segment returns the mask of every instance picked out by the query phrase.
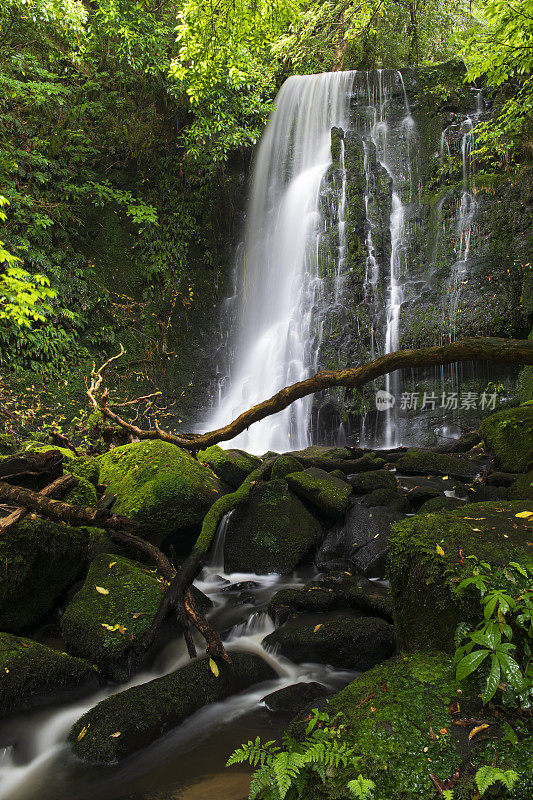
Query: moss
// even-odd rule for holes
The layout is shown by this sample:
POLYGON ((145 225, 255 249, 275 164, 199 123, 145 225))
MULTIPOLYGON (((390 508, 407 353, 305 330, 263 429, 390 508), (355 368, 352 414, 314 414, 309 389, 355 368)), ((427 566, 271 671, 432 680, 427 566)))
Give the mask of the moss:
POLYGON ((121 446, 99 457, 100 480, 108 485, 109 492, 118 495, 112 511, 139 521, 142 527, 142 535, 158 544, 169 534, 200 523, 211 506, 223 490, 222 484, 208 467, 201 464, 185 451, 169 443, 154 440, 121 446))
POLYGON ((261 459, 256 456, 251 455, 241 450, 225 450, 216 445, 198 453, 198 461, 209 466, 217 476, 233 487, 237 487, 241 485, 247 476, 261 465, 261 459))
POLYGON ((19 631, 42 618, 51 608, 63 590, 73 583, 85 561, 89 540, 89 531, 84 528, 74 528, 44 520, 26 518, 0 536, 0 630, 19 631))
POLYGON ((311 468, 286 475, 286 480, 291 489, 297 494, 315 506, 321 511, 333 518, 338 518, 344 515, 349 508, 352 494, 352 487, 346 482, 335 477, 323 470, 315 468, 311 468))
POLYGON ((257 484, 246 499, 234 512, 228 522, 224 553, 226 571, 250 571, 262 574, 273 572, 286 573, 292 571, 296 566, 320 540, 322 533, 321 527, 317 521, 306 509, 299 499, 290 492, 285 482, 279 479, 257 484))
POLYGON ((524 561, 532 558, 528 550, 528 526, 515 515, 525 509, 525 502, 505 502, 464 504, 460 510, 416 516, 394 525, 389 541, 390 548, 388 568, 396 628, 399 645, 406 650, 423 649, 453 650, 453 634, 459 621, 464 620, 477 623, 482 612, 478 594, 476 590, 457 596, 453 590, 459 580, 472 573, 474 563, 466 557, 472 555, 493 564, 505 564, 513 560, 524 561))
POLYGON ((503 470, 514 472, 525 472, 533 462, 533 405, 526 404, 518 407, 501 411, 483 420, 480 427, 480 433, 487 447, 494 453, 498 466, 503 470))
POLYGON ((83 587, 74 597, 66 609, 61 621, 62 633, 70 651, 95 663, 106 673, 117 680, 125 680, 131 673, 141 655, 141 641, 155 615, 160 602, 163 585, 156 573, 125 557, 105 553, 97 556, 92 563, 83 587), (103 625, 122 627, 111 631, 103 625), (108 593, 101 593, 96 587, 103 589, 108 593))
POLYGON ((14 436, 10 434, 5 433, 0 435, 0 456, 6 456, 14 454, 17 450, 17 444, 14 436))
POLYGON ((96 507, 97 503, 97 496, 94 484, 78 476, 78 484, 66 494, 64 498, 64 502, 87 507, 96 507))
POLYGON ((288 455, 278 457, 272 467, 271 475, 272 479, 279 478, 284 478, 288 475, 303 470, 304 468, 298 460, 292 456, 288 455))
POLYGON ((81 691, 96 688, 97 684, 94 668, 88 663, 28 639, 20 638, 8 633, 0 633, 0 717, 16 712, 55 702, 60 699, 64 701, 72 698, 81 691))
POLYGON ((432 498, 423 503, 419 510, 418 514, 424 514, 446 510, 452 510, 463 506, 465 502, 453 497, 442 496, 432 498))
POLYGON ((399 513, 408 513, 410 510, 410 504, 404 495, 395 489, 387 488, 380 488, 368 494, 363 498, 362 503, 365 507, 375 507, 379 506, 388 508, 399 513))
POLYGON ((513 483, 509 489, 509 495, 510 499, 518 499, 533 500, 533 470, 531 470, 519 478, 513 483))
POLYGON ((92 483, 96 488, 99 482, 99 466, 97 458, 89 456, 83 456, 77 457, 75 456, 68 461, 68 470, 70 473, 91 483, 92 483))
MULTIPOLYGON (((455 800, 471 800, 474 794, 473 780, 476 770, 484 764, 492 764, 524 774, 531 762, 532 740, 529 736, 515 746, 507 742, 495 741, 502 733, 503 718, 501 712, 496 716, 489 706, 482 708, 478 698, 468 698, 461 692, 454 678, 452 660, 442 653, 429 652, 401 656, 366 672, 329 700, 325 709, 330 715, 342 713, 343 737, 362 755, 357 770, 376 783, 375 796, 383 800, 432 800, 436 795, 430 773, 444 781, 459 769, 460 775, 454 789, 455 800), (468 737, 476 722, 457 724, 468 718, 486 721, 490 724, 491 738, 474 737, 469 742, 468 737)), ((291 727, 292 733, 300 734, 303 722, 297 717, 291 727)), ((326 785, 323 797, 332 798, 336 796, 326 785)))
POLYGON ((447 475, 463 479, 471 479, 482 469, 482 465, 475 463, 464 457, 435 453, 428 451, 416 449, 410 450, 396 462, 397 473, 414 474, 447 475))
POLYGON ((104 700, 81 717, 73 726, 69 736, 75 755, 89 762, 104 763, 115 763, 151 743, 205 705, 220 701, 255 684, 275 677, 273 670, 262 660, 253 654, 234 652, 232 656, 232 664, 218 663, 219 675, 215 676, 207 659, 192 661, 182 668, 168 675, 129 689, 104 700))
POLYGON ((318 628, 315 623, 283 626, 266 636, 262 643, 266 647, 279 650, 282 655, 297 663, 307 662, 322 663, 340 668, 364 670, 369 668, 378 662, 391 656, 395 649, 394 627, 380 618, 347 616, 322 623, 318 628))
POLYGON ((364 494, 372 492, 378 489, 396 489, 397 485, 397 480, 394 473, 383 469, 357 473, 350 477, 350 483, 353 489, 356 494, 364 494))

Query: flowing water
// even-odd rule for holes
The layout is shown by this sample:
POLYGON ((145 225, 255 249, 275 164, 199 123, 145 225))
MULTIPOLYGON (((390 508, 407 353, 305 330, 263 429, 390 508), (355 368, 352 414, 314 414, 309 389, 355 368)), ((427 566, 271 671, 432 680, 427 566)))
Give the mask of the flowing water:
MULTIPOLYGON (((266 694, 297 682, 319 681, 332 691, 348 683, 356 674, 316 664, 297 665, 262 648, 261 640, 275 628, 264 609, 273 593, 279 589, 302 586, 312 575, 303 571, 292 576, 241 574, 225 574, 220 559, 223 549, 225 524, 220 529, 209 565, 195 584, 210 597, 214 605, 209 616, 215 627, 224 633, 224 642, 229 651, 239 650, 257 654, 271 665, 278 677, 219 703, 203 708, 174 730, 131 758, 114 767, 96 767, 82 764, 72 756, 66 738, 73 723, 90 708, 109 695, 168 673, 189 662, 182 637, 170 643, 159 656, 152 670, 138 675, 126 685, 105 688, 87 699, 52 709, 33 712, 0 723, 0 800, 115 800, 207 800, 212 797, 222 800, 243 800, 247 797, 249 772, 244 769, 225 771, 224 765, 231 752, 243 742, 258 735, 272 739, 280 734, 287 722, 267 712, 261 700, 266 694), (248 584, 244 603, 239 586, 243 583, 248 584)), ((202 640, 196 639, 199 655, 203 655, 202 640)))
MULTIPOLYGON (((422 300, 434 308, 436 298, 443 296, 437 264, 444 263, 447 275, 442 329, 454 334, 471 255, 476 251, 476 218, 478 210, 473 187, 474 126, 483 109, 481 94, 476 92, 476 108, 469 114, 458 114, 439 139, 442 165, 461 153, 463 176, 461 186, 450 189, 437 205, 436 238, 430 258, 421 254, 421 242, 430 238, 423 195, 425 160, 434 155, 424 151, 401 71, 387 69, 289 77, 281 89, 255 158, 244 239, 237 256, 232 297, 224 303, 224 327, 227 337, 217 407, 203 429, 218 428, 288 384, 304 379, 320 369, 347 367, 401 347, 406 328, 417 324, 417 309, 422 300), (362 249, 364 265, 361 291, 354 282, 362 249), (332 129, 339 129, 339 153, 332 156, 332 129), (453 252, 440 253, 440 244, 454 238, 453 252), (441 212, 453 201, 452 224, 441 212), (362 197, 363 214, 359 222, 354 210, 362 197), (360 165, 354 165, 354 155, 361 151, 360 165)), ((286 410, 252 426, 232 443, 253 453, 297 449, 316 442, 344 443, 346 434, 341 412, 332 415, 327 401, 309 397, 298 401, 286 410)), ((364 417, 360 442, 369 446, 391 447, 409 442, 413 428, 399 417, 399 400, 405 384, 399 372, 385 377, 384 388, 397 401, 369 427, 364 417)), ((431 379, 437 391, 444 380, 458 385, 459 370, 435 371, 431 379)))

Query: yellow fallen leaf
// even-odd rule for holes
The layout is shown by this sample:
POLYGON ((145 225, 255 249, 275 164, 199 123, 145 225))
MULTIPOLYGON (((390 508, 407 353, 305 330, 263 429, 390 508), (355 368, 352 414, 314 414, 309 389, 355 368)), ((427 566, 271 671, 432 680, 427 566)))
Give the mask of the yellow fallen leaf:
POLYGON ((99 586, 95 586, 97 592, 103 595, 105 595, 109 594, 109 590, 99 586))
POLYGON ((219 669, 216 663, 213 659, 209 658, 209 665, 211 670, 215 677, 219 677, 219 669))
POLYGON ((436 550, 439 555, 444 556, 445 554, 443 548, 438 545, 437 543, 436 548, 436 550))
POLYGON ((101 623, 101 626, 110 631, 115 631, 119 630, 121 626, 118 624, 110 625, 105 623, 101 623))
POLYGON ((478 528, 476 528, 471 529, 475 532, 479 532, 482 530, 478 528))
POLYGON ((532 516, 533 516, 533 512, 529 511, 522 511, 524 512, 520 512, 515 515, 516 518, 528 518, 532 516))
POLYGON ((84 726, 79 733, 77 739, 79 741, 85 736, 88 730, 89 729, 85 726, 84 726))
POLYGON ((489 725, 485 723, 484 723, 473 728, 470 732, 468 737, 469 741, 478 733, 483 730, 489 727, 489 725))
POLYGON ((121 732, 120 731, 114 732, 116 733, 111 734, 111 738, 117 738, 121 736, 121 732))
POLYGON ((315 633, 319 630, 322 625, 323 624, 317 624, 314 628, 313 632, 315 633))
POLYGON ((109 563, 109 568, 113 567, 118 562, 114 561, 109 563))

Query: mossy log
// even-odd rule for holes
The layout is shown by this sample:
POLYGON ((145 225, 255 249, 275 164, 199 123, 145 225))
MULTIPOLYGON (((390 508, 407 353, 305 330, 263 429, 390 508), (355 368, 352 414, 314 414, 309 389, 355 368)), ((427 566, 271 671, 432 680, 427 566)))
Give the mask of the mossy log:
MULTIPOLYGON (((244 412, 226 426, 204 434, 171 434, 163 430, 156 424, 154 430, 144 430, 124 420, 108 407, 108 395, 106 389, 97 404, 95 394, 102 381, 102 371, 109 361, 96 372, 93 367, 88 395, 94 407, 100 409, 102 414, 140 439, 160 439, 194 452, 234 438, 253 424, 283 410, 297 400, 323 390, 340 386, 357 389, 382 376, 405 368, 428 367, 468 361, 482 361, 522 365, 533 365, 533 341, 483 337, 461 339, 446 345, 416 349, 407 349, 387 354, 361 366, 336 371, 324 370, 307 379, 284 388, 268 399, 244 412)), ((116 358, 123 354, 124 350, 121 345, 121 352, 116 358)))

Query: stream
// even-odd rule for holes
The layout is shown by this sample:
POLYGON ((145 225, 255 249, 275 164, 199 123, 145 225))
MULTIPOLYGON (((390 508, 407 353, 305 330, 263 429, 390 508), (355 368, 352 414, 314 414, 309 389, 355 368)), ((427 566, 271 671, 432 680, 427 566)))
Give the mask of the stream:
MULTIPOLYGON (((203 708, 174 730, 137 754, 113 767, 85 765, 74 758, 66 741, 71 726, 80 716, 107 696, 164 675, 185 665, 189 659, 182 637, 167 644, 157 658, 151 670, 137 675, 126 684, 104 688, 82 701, 28 713, 4 721, 0 726, 0 800, 114 800, 120 798, 131 800, 206 800, 211 797, 221 800, 244 800, 248 793, 249 769, 235 767, 225 771, 224 766, 231 752, 242 743, 257 736, 276 738, 286 728, 287 718, 276 716, 267 710, 262 700, 269 693, 298 682, 320 681, 329 690, 337 690, 353 679, 358 673, 338 670, 319 664, 295 664, 283 657, 266 651, 261 645, 263 638, 275 628, 265 609, 271 596, 280 589, 301 587, 316 575, 311 569, 302 569, 290 576, 244 574, 225 574, 217 563, 222 547, 215 548, 210 565, 204 569, 195 585, 214 602, 209 617, 216 629, 223 632, 224 644, 230 652, 239 650, 258 654, 272 666, 278 677, 218 703, 203 708)), ((200 658, 204 653, 200 639, 196 640, 200 658)), ((332 616, 321 614, 321 621, 332 616)))

